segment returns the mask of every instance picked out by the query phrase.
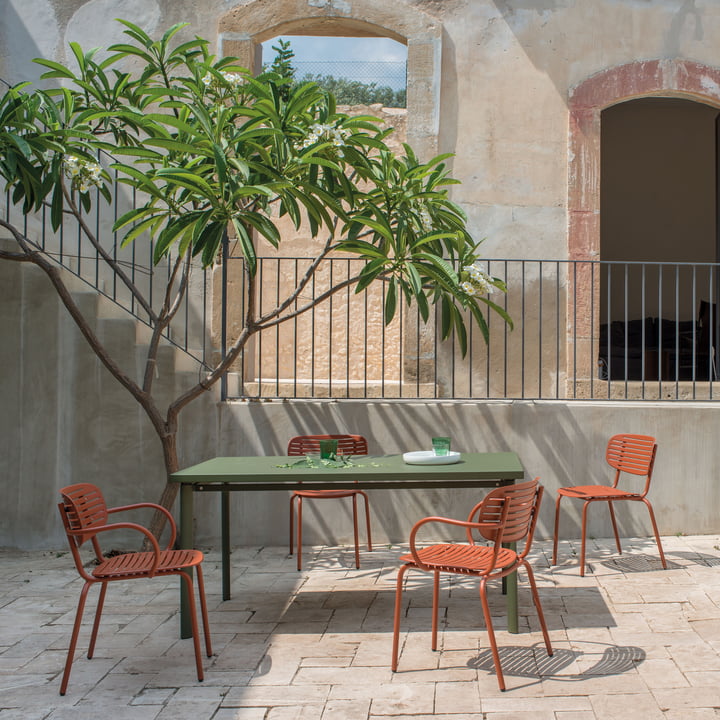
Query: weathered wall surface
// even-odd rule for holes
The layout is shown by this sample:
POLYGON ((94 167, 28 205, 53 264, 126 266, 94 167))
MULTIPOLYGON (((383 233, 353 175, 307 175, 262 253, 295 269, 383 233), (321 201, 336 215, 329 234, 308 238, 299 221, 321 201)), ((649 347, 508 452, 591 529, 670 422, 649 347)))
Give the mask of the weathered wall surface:
MULTIPOLYGON (((714 2, 679 3, 675 0, 537 0, 455 0, 451 2, 356 0, 244 0, 238 2, 175 0, 127 0, 121 13, 156 35, 174 22, 189 22, 185 36, 200 35, 253 63, 253 43, 280 33, 383 34, 409 42, 410 93, 424 89, 413 101, 407 135, 425 151, 455 152, 454 173, 464 183, 452 192, 469 214, 477 238, 487 237, 485 253, 492 256, 564 258, 567 254, 568 136, 568 97, 573 88, 599 72, 646 59, 686 59, 712 67, 718 64, 720 41, 720 5, 714 2)), ((113 21, 119 12, 113 0, 60 2, 49 0, 8 0, 0 32, 0 76, 10 81, 38 77, 40 69, 29 61, 39 54, 67 60, 67 42, 74 39, 86 47, 105 46, 122 38, 122 27, 113 21)), ((695 98, 716 104, 714 88, 698 86, 695 98)), ((632 83, 622 91, 632 94, 632 83)))

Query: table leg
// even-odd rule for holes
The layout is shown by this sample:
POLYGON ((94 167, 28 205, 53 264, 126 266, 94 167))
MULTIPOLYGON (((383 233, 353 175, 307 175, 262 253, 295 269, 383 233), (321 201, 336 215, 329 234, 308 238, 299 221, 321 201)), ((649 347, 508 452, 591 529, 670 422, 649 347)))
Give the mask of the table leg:
MULTIPOLYGON (((179 540, 180 548, 186 549, 193 547, 193 489, 191 484, 182 484, 180 492, 180 533, 179 540)), ((180 588, 181 592, 180 603, 180 614, 181 638, 188 638, 192 637, 192 628, 189 605, 189 599, 186 584, 180 578, 180 588)))
POLYGON ((516 634, 519 632, 518 615, 517 570, 504 578, 506 582, 506 605, 508 632, 516 634))
POLYGON ((221 493, 221 523, 222 545, 221 557, 222 567, 222 593, 223 601, 230 600, 231 596, 230 585, 231 581, 230 576, 230 543, 229 520, 229 491, 223 490, 221 493))

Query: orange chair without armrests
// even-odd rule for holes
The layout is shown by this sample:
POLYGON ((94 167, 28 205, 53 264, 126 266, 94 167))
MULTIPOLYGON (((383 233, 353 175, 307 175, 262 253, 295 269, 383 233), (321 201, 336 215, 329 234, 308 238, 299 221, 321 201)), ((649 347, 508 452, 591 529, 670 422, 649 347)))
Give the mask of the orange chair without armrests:
POLYGON ((441 572, 480 577, 479 592, 490 645, 500 690, 505 690, 505 683, 492 623, 486 588, 488 580, 503 578, 522 566, 526 570, 546 647, 549 657, 553 653, 532 569, 526 559, 531 546, 544 487, 536 479, 519 485, 501 487, 492 491, 472 509, 466 522, 442 517, 425 517, 413 526, 410 536, 410 553, 399 558, 405 563, 399 569, 397 580, 391 669, 394 673, 398 667, 399 635, 403 581, 406 570, 413 568, 433 573, 432 630, 432 649, 437 650, 438 609, 439 603, 439 580, 441 572), (416 547, 417 532, 428 523, 440 523, 465 528, 469 543, 442 543, 423 548, 416 547), (525 544, 520 553, 503 546, 504 543, 514 543, 523 540, 525 544), (489 545, 476 545, 472 532, 477 531, 481 539, 489 541, 489 545))
POLYGON ((80 596, 60 690, 62 696, 66 692, 89 587, 96 583, 101 583, 100 592, 87 656, 90 660, 93 656, 108 583, 114 581, 179 575, 187 585, 198 681, 204 679, 192 578, 186 570, 196 567, 197 579, 207 656, 212 656, 208 617, 201 564, 203 559, 202 552, 195 550, 172 550, 176 536, 176 526, 172 516, 164 507, 151 503, 139 503, 111 508, 107 508, 101 491, 91 483, 79 483, 60 489, 62 500, 58 505, 77 571, 85 581, 80 596), (170 529, 170 538, 166 550, 161 550, 156 539, 147 528, 132 522, 107 523, 109 515, 138 508, 152 508, 166 514, 170 529), (152 546, 152 551, 126 553, 107 558, 103 555, 98 538, 99 533, 119 529, 133 529, 143 534, 152 546), (89 539, 93 547, 97 564, 90 572, 84 567, 79 548, 89 539))
POLYGON ((575 486, 560 488, 556 502, 552 565, 557 564, 557 555, 560 501, 563 497, 576 498, 584 501, 582 513, 580 566, 580 575, 584 576, 585 566, 587 511, 591 502, 604 501, 608 503, 618 554, 622 552, 613 505, 617 501, 638 501, 644 503, 648 509, 663 568, 667 566, 652 506, 646 496, 649 490, 657 449, 656 439, 652 436, 629 434, 618 434, 610 438, 606 452, 606 461, 616 471, 612 486, 598 485, 575 486), (622 473, 646 477, 642 493, 635 493, 617 487, 622 473))
MULTIPOLYGON (((297 490, 293 492, 290 500, 289 547, 291 556, 294 552, 294 528, 295 504, 297 500, 297 569, 301 571, 302 537, 302 498, 323 499, 331 499, 348 497, 352 498, 356 568, 360 568, 359 549, 359 540, 357 516, 357 496, 361 495, 364 499, 368 545, 368 550, 372 551, 370 520, 368 497, 363 490, 343 489, 341 490, 297 490)), ((368 455, 367 441, 362 435, 345 434, 307 435, 293 437, 289 442, 287 452, 288 456, 301 456, 308 452, 320 452, 320 440, 334 439, 338 441, 337 454, 346 456, 353 455, 368 455)))

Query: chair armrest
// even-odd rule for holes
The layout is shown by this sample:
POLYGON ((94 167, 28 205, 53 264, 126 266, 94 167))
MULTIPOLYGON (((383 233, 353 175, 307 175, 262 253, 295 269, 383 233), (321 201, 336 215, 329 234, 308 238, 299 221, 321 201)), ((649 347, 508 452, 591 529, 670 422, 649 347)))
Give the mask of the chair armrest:
POLYGON ((147 502, 141 502, 128 505, 114 507, 107 509, 108 514, 123 511, 131 510, 141 508, 150 508, 163 513, 167 519, 170 525, 171 533, 170 539, 166 548, 167 550, 171 549, 175 542, 177 534, 177 530, 175 521, 171 513, 165 508, 159 504, 147 502))
MULTIPOLYGON (((159 565, 160 559, 160 548, 157 540, 151 532, 143 526, 135 523, 125 522, 118 522, 94 527, 75 530, 67 529, 66 531, 68 535, 86 537, 90 534, 95 535, 104 532, 122 529, 128 529, 137 530, 147 538, 152 546, 152 551, 154 555, 153 562, 149 576, 153 577, 159 565)), ((97 551, 99 551, 99 546, 95 545, 97 551)))
POLYGON ((416 536, 421 527, 427 524, 432 523, 442 524, 465 528, 467 533, 468 539, 470 544, 474 544, 470 530, 485 528, 492 529, 501 527, 501 523, 497 522, 477 522, 465 521, 438 516, 431 516, 422 519, 415 523, 411 531, 409 540, 410 548, 410 552, 413 557, 414 561, 421 569, 428 570, 427 566, 424 565, 420 559, 416 547, 416 536))

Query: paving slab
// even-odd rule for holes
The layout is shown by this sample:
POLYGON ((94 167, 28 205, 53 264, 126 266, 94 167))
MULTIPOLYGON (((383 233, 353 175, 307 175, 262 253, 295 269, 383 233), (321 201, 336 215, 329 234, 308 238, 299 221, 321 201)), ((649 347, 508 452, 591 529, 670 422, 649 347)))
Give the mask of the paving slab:
POLYGON ((400 544, 361 554, 361 569, 355 569, 350 547, 305 547, 303 571, 298 572, 285 547, 234 548, 232 555, 232 600, 222 601, 219 551, 206 548, 205 574, 215 655, 204 659, 205 682, 197 682, 191 641, 179 639, 178 580, 166 578, 110 585, 94 659, 85 658, 98 588, 91 588, 67 695, 60 698, 58 690, 81 584, 66 552, 0 551, 0 720, 94 720, 105 715, 117 720, 365 720, 609 720, 641 717, 647 720, 720 720, 720 537, 710 535, 663 538, 669 569, 661 570, 651 539, 623 538, 623 554, 618 556, 612 539, 595 539, 588 544, 586 577, 579 577, 576 542, 560 542, 560 565, 550 566, 551 542, 537 542, 531 555, 555 653, 548 657, 524 576, 520 582, 520 634, 508 634, 500 588, 490 593, 490 605, 507 686, 505 693, 498 688, 475 582, 472 578, 442 577, 437 651, 430 650, 431 577, 421 572, 409 573, 402 603, 399 673, 389 671, 397 558, 408 549, 400 544))

